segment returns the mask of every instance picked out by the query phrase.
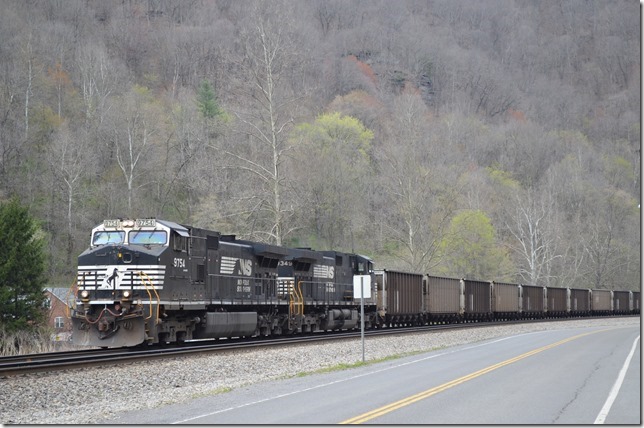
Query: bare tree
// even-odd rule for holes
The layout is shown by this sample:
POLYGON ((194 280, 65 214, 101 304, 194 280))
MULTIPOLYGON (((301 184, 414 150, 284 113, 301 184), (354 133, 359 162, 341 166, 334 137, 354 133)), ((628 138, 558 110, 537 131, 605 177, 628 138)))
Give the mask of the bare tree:
POLYGON ((80 71, 80 88, 83 101, 85 105, 85 117, 87 121, 93 121, 94 119, 100 124, 104 120, 104 116, 109 106, 107 102, 110 96, 113 95, 117 87, 118 76, 124 76, 128 75, 114 65, 101 45, 87 45, 79 54, 76 62, 80 71))
POLYGON ((83 184, 82 182, 93 166, 93 152, 90 148, 90 143, 85 135, 73 135, 65 123, 57 133, 47 151, 47 159, 54 178, 54 187, 59 189, 66 203, 66 239, 67 243, 66 254, 67 266, 73 266, 72 260, 74 248, 74 218, 76 217, 75 206, 78 190, 83 184))
POLYGON ((152 141, 158 132, 161 115, 148 100, 149 92, 147 88, 141 87, 135 85, 128 93, 124 95, 118 111, 113 107, 112 112, 116 114, 113 134, 116 160, 125 180, 127 187, 127 215, 133 215, 133 200, 135 190, 149 184, 149 180, 139 184, 139 179, 146 176, 146 169, 143 165, 152 161, 152 141))
POLYGON ((562 256, 556 253, 556 237, 552 232, 552 226, 554 206, 554 202, 548 194, 536 195, 530 190, 515 189, 511 202, 507 204, 507 216, 504 222, 506 229, 514 238, 509 244, 510 249, 522 260, 519 264, 519 275, 530 284, 546 282, 551 279, 548 276, 548 268, 555 259, 562 256))
POLYGON ((31 96, 32 96, 34 75, 33 56, 33 51, 32 47, 31 34, 30 34, 25 47, 23 53, 26 58, 27 66, 26 84, 24 100, 24 139, 27 140, 29 135, 30 102, 31 96))
POLYGON ((239 122, 233 137, 239 139, 223 150, 231 162, 227 167, 246 172, 260 186, 254 188, 261 192, 247 195, 247 213, 253 224, 267 224, 253 231, 279 245, 290 231, 286 220, 293 212, 290 206, 285 204, 284 195, 287 183, 284 167, 290 147, 288 132, 292 126, 298 102, 307 94, 293 92, 289 80, 297 77, 302 64, 298 54, 296 35, 290 31, 292 26, 288 16, 278 15, 258 8, 254 10, 247 27, 242 31, 240 51, 241 55, 236 62, 240 74, 233 90, 243 104, 232 110, 239 122))
POLYGON ((216 226, 211 222, 214 213, 219 212, 220 207, 208 203, 210 195, 216 194, 230 185, 229 180, 216 174, 217 158, 216 153, 206 147, 210 141, 211 146, 223 139, 226 128, 227 115, 217 107, 215 117, 209 117, 199 110, 204 108, 198 104, 199 95, 190 90, 181 90, 167 102, 173 107, 170 117, 173 134, 164 139, 163 167, 156 171, 159 207, 158 211, 164 213, 169 211, 180 220, 192 218, 196 208, 200 203, 209 214, 198 220, 202 226, 216 226))
POLYGON ((607 288, 611 289, 629 287, 629 283, 624 283, 625 270, 630 260, 625 242, 625 236, 632 232, 637 227, 637 221, 633 221, 638 213, 634 199, 624 192, 605 188, 603 197, 594 204, 596 215, 591 218, 588 225, 589 238, 585 250, 594 288, 607 288))
POLYGON ((421 272, 428 272, 437 262, 436 257, 439 244, 442 240, 455 206, 454 199, 445 196, 451 193, 450 186, 440 178, 440 169, 437 165, 438 154, 435 147, 432 143, 428 110, 422 101, 420 94, 415 88, 410 87, 395 99, 393 115, 387 143, 378 153, 381 187, 384 191, 381 195, 385 200, 382 206, 382 225, 386 239, 400 249, 394 256, 401 259, 406 268, 421 272))

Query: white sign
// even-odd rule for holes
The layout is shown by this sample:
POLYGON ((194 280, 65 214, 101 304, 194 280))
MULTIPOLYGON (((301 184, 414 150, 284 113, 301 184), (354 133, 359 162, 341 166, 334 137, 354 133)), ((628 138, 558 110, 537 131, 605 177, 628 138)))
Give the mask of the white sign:
POLYGON ((364 298, 371 298, 371 275, 353 275, 353 295, 354 299, 358 298, 362 298, 361 287, 364 291, 364 298))

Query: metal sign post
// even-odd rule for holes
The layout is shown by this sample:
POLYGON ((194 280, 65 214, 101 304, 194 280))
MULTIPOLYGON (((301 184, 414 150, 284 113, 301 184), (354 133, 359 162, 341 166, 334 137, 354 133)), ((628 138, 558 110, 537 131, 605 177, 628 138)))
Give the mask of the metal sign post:
POLYGON ((364 330, 365 329, 364 314, 364 299, 371 297, 371 275, 354 275, 353 279, 354 293, 354 299, 360 298, 361 302, 361 333, 362 355, 362 361, 365 362, 364 330))
POLYGON ((362 353, 362 360, 363 364, 365 361, 365 357, 364 336, 364 278, 361 276, 360 280, 361 284, 361 289, 360 293, 361 297, 361 333, 362 353))

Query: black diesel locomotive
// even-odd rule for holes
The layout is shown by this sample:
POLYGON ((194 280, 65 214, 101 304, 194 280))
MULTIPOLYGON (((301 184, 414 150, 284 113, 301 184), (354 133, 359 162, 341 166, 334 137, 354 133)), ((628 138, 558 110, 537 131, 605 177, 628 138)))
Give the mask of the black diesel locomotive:
MULTIPOLYGON (((161 220, 151 219, 125 220, 107 220, 92 230, 90 247, 78 257, 77 298, 76 307, 72 315, 73 341, 78 345, 108 347, 133 346, 145 343, 181 342, 189 339, 277 335, 322 330, 353 329, 359 324, 360 301, 353 298, 353 275, 370 275, 373 270, 372 260, 364 256, 330 251, 319 252, 308 249, 294 249, 237 239, 233 236, 161 220)), ((365 299, 365 326, 369 327, 375 318, 375 301, 365 299)))
POLYGON ((237 239, 233 236, 156 219, 133 220, 107 220, 92 230, 90 247, 78 257, 77 299, 72 318, 74 344, 87 346, 114 347, 182 341, 201 338, 268 336, 307 332, 360 328, 361 301, 353 298, 361 285, 366 284, 364 307, 365 328, 501 320, 640 314, 640 292, 564 288, 451 278, 388 270, 375 270, 369 257, 332 251, 315 251, 299 248, 294 249, 237 239))

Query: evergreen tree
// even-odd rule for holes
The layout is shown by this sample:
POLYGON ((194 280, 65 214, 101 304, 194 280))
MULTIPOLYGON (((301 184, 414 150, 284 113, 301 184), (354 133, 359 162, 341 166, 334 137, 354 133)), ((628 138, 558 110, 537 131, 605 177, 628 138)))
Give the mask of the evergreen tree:
POLYGON ((15 198, 7 203, 0 204, 0 325, 7 331, 13 331, 36 326, 44 320, 46 298, 44 294, 45 281, 45 259, 43 239, 39 235, 39 229, 33 218, 29 214, 27 208, 20 205, 19 200, 15 198))
POLYGON ((212 119, 216 116, 220 115, 221 113, 215 94, 214 90, 212 86, 207 80, 203 80, 200 85, 197 96, 197 102, 198 108, 201 113, 204 117, 208 119, 212 119))

